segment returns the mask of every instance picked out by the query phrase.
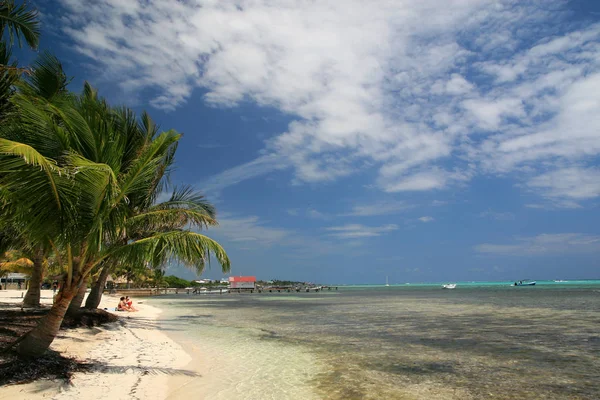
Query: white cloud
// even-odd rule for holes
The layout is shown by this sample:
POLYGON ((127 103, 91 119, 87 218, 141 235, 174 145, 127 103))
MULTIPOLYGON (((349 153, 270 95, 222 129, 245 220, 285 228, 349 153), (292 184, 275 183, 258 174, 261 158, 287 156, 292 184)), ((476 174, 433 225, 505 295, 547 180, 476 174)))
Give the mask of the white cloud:
POLYGON ((571 167, 556 170, 540 175, 536 176, 528 181, 527 185, 532 188, 541 190, 547 196, 551 198, 567 198, 575 200, 581 200, 588 199, 600 196, 600 169, 596 168, 583 168, 571 167))
POLYGON ((372 227, 359 224, 345 224, 347 225, 329 227, 324 229, 330 232, 329 235, 335 237, 343 239, 352 239, 379 236, 384 233, 387 233, 398 229, 398 226, 394 224, 390 224, 372 227))
POLYGON ((290 215, 297 216, 306 217, 312 219, 317 219, 326 220, 331 218, 331 216, 325 213, 319 211, 313 208, 309 208, 304 210, 302 209, 296 208, 294 209, 289 209, 285 211, 290 215))
POLYGON ((435 219, 433 217, 429 216, 425 216, 418 218, 421 222, 426 223, 433 222, 435 219))
POLYGON ((370 204, 365 204, 355 205, 350 212, 341 214, 339 215, 343 216, 373 216, 393 214, 409 209, 414 207, 414 206, 401 201, 380 201, 370 204))
POLYGON ((280 228, 266 226, 264 222, 260 220, 258 216, 238 217, 232 216, 228 214, 224 214, 218 220, 220 225, 213 229, 210 229, 218 235, 221 235, 234 242, 247 242, 252 245, 260 247, 269 247, 275 244, 281 243, 287 238, 291 236, 292 232, 288 230, 280 228))
POLYGON ((418 191, 425 191, 433 189, 437 189, 445 187, 446 185, 445 173, 436 171, 431 171, 427 172, 420 172, 411 176, 399 178, 397 181, 393 181, 383 185, 386 192, 418 191))
MULTIPOLYGON (((386 192, 439 190, 466 181, 477 174, 518 173, 524 181, 565 163, 593 164, 600 152, 600 25, 560 24, 560 9, 571 4, 560 0, 546 0, 543 8, 534 0, 326 0, 306 3, 287 0, 161 0, 99 1, 59 0, 67 9, 59 21, 65 33, 75 42, 74 48, 94 61, 107 80, 118 82, 126 91, 152 93, 151 105, 168 110, 182 105, 198 87, 205 91, 205 101, 218 107, 232 107, 245 100, 276 108, 294 119, 286 131, 269 141, 257 160, 230 169, 208 180, 207 186, 214 191, 280 168, 293 168, 295 183, 329 181, 375 166, 378 170, 377 185, 386 192)), ((539 191, 560 193, 560 186, 543 187, 539 191)))
POLYGON ((474 247, 476 251, 482 253, 517 256, 524 255, 538 255, 561 254, 584 253, 591 253, 600 251, 600 236, 591 235, 579 233, 564 233, 560 234, 542 234, 532 237, 517 238, 516 242, 512 244, 481 244, 474 247))
POLYGON ((285 168, 285 163, 281 158, 271 155, 265 155, 254 160, 227 170, 222 172, 199 184, 203 192, 217 197, 223 189, 249 179, 255 178, 278 169, 285 168))
POLYGON ((335 254, 342 253, 347 254, 354 250, 347 247, 345 243, 334 242, 328 238, 322 237, 316 238, 304 235, 294 230, 272 226, 269 221, 264 220, 256 216, 238 216, 228 213, 222 213, 218 219, 219 225, 208 232, 222 243, 227 250, 231 246, 240 249, 251 251, 279 248, 285 248, 285 255, 306 258, 317 257, 326 254, 335 254))

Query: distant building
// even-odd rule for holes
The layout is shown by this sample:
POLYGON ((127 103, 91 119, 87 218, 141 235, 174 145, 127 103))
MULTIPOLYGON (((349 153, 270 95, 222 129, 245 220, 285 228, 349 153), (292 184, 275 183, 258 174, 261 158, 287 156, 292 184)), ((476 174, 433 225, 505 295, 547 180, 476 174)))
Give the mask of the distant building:
POLYGON ((28 275, 20 273, 9 273, 0 279, 0 285, 2 289, 6 289, 10 288, 15 289, 19 289, 24 288, 29 277, 28 275))
POLYGON ((213 282, 211 279, 202 279, 194 281, 199 284, 209 284, 213 282))
POLYGON ((255 289, 256 277, 252 276, 234 276, 229 278, 229 289, 255 289))

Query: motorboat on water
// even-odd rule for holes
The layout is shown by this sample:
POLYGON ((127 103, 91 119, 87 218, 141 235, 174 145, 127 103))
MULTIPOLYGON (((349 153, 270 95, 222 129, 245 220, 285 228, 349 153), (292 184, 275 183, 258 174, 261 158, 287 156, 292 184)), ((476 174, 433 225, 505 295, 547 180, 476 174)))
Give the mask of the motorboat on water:
POLYGON ((455 289, 457 285, 455 284, 443 284, 442 287, 444 289, 455 289))
POLYGON ((526 280, 521 280, 513 283, 512 286, 532 286, 536 285, 536 281, 526 280))

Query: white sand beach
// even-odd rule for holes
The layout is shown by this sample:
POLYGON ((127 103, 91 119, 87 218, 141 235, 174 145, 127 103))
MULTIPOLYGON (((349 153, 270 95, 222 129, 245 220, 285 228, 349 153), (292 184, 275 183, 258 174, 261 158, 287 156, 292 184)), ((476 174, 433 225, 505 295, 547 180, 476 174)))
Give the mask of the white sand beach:
MULTIPOLYGON (((169 397, 169 380, 176 376, 193 376, 194 373, 185 369, 191 358, 182 348, 158 328, 156 322, 160 309, 144 304, 143 298, 134 299, 134 305, 141 311, 128 313, 116 313, 122 318, 119 322, 93 328, 81 328, 61 331, 51 347, 65 355, 96 364, 92 373, 74 373, 71 386, 59 381, 43 380, 27 384, 0 387, 0 400, 31 399, 164 399, 169 397)), ((16 304, 21 301, 21 295, 25 291, 3 290, 0 294, 0 302, 16 304)), ((118 301, 117 297, 104 295, 100 308, 114 309, 118 301)), ((45 289, 42 293, 42 303, 49 305, 52 301, 52 291, 45 289)))

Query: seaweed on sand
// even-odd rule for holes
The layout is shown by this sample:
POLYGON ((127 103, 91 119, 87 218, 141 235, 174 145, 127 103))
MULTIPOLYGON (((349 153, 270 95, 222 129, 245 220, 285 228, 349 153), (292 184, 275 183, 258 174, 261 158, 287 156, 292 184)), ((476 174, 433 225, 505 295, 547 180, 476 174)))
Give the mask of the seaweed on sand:
MULTIPOLYGON (((50 310, 48 309, 24 310, 0 308, 0 385, 25 383, 41 379, 58 379, 69 383, 73 373, 79 371, 89 371, 93 364, 82 362, 72 358, 62 356, 58 352, 50 350, 41 357, 31 360, 19 358, 12 349, 17 340, 34 327, 43 316, 50 310)), ((91 327, 117 321, 118 317, 103 310, 83 310, 73 317, 65 317, 61 329, 75 328, 84 326, 91 327)))
POLYGON ((19 359, 14 352, 4 353, 0 359, 0 386, 11 384, 17 384, 26 383, 41 379, 54 379, 61 380, 70 383, 73 372, 84 371, 89 371, 94 365, 76 360, 76 359, 61 356, 58 352, 49 350, 41 357, 31 360, 19 359))

